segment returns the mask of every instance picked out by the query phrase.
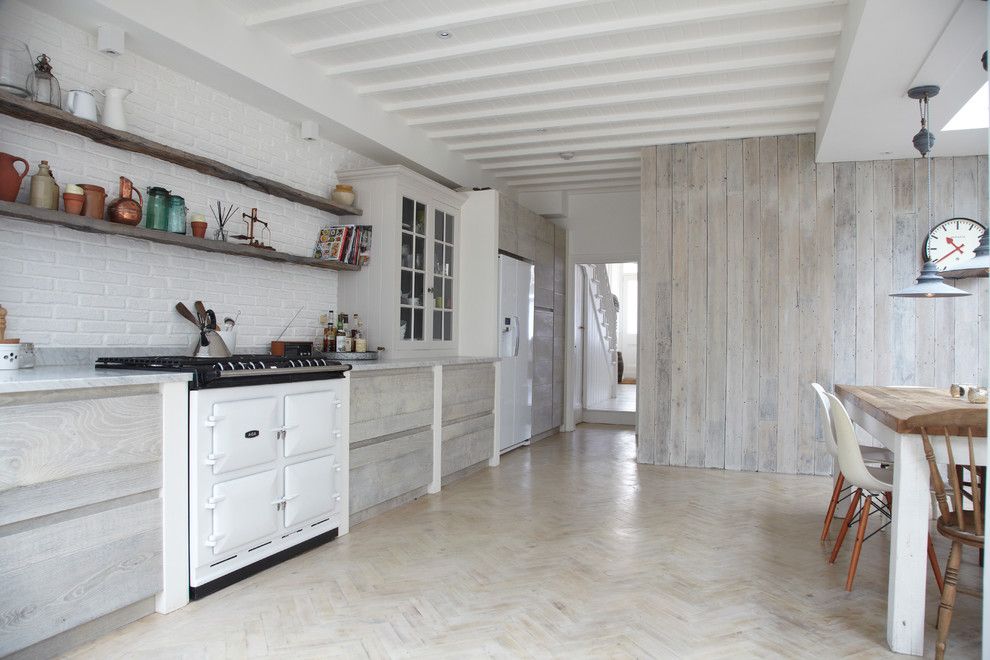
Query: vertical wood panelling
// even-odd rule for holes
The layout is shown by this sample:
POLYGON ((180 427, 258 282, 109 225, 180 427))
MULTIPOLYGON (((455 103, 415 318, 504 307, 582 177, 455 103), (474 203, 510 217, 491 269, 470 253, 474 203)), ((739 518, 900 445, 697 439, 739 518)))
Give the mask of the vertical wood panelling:
MULTIPOLYGON (((823 442, 823 429, 810 383, 871 382, 946 386, 952 382, 986 382, 988 352, 987 279, 956 282, 977 295, 953 300, 911 300, 890 298, 890 293, 912 282, 921 266, 921 244, 928 230, 925 163, 919 159, 857 163, 814 163, 815 136, 801 135, 661 147, 644 152, 645 181, 655 181, 654 193, 644 193, 642 236, 644 261, 640 279, 644 354, 654 350, 656 370, 643 377, 640 421, 647 420, 654 444, 640 443, 640 461, 734 469, 827 474, 834 468, 823 442)), ((937 221, 961 215, 986 221, 987 158, 935 159, 933 190, 937 221)))
POLYGON ((687 382, 693 370, 688 366, 687 343, 689 339, 687 328, 689 302, 687 284, 687 224, 685 220, 687 209, 687 145, 673 145, 672 150, 672 190, 671 194, 672 204, 671 244, 668 248, 672 271, 672 342, 670 440, 669 463, 676 465, 685 465, 687 448, 686 443, 685 413, 687 394, 687 382))
POLYGON ((781 136, 778 141, 778 205, 779 209, 778 228, 778 348, 779 352, 777 396, 778 400, 777 471, 792 473, 797 471, 798 430, 800 415, 799 369, 801 346, 798 298, 800 241, 798 136, 781 136))
POLYGON ((658 147, 649 147, 642 150, 641 183, 641 249, 639 270, 644 281, 656 283, 655 287, 638 287, 639 328, 637 337, 657 337, 655 341, 637 342, 637 408, 639 412, 637 434, 637 461, 641 463, 656 463, 656 449, 658 442, 658 408, 662 399, 658 385, 658 372, 651 366, 658 362, 661 331, 658 320, 658 309, 664 296, 659 270, 660 258, 660 230, 658 226, 658 199, 660 186, 657 176, 658 147))
POLYGON ((726 404, 726 364, 727 352, 726 323, 727 251, 726 142, 711 142, 706 144, 707 174, 707 328, 708 343, 705 353, 706 363, 705 432, 704 467, 724 468, 725 464, 726 404))
POLYGON ((760 138, 761 250, 760 369, 758 469, 762 471, 776 471, 777 461, 777 412, 779 345, 778 293, 779 241, 778 168, 777 137, 760 138))
POLYGON ((820 317, 818 284, 820 269, 819 256, 822 248, 816 243, 816 200, 817 192, 814 156, 815 142, 813 135, 807 134, 799 137, 797 166, 798 178, 799 250, 794 258, 799 272, 796 282, 797 286, 798 321, 797 350, 798 373, 795 385, 795 395, 799 400, 799 413, 796 430, 797 454, 796 472, 801 473, 814 473, 816 460, 816 444, 821 438, 816 420, 818 411, 817 397, 811 388, 801 385, 817 380, 818 358, 818 326, 822 322, 820 317))
POLYGON ((743 156, 741 140, 733 140, 726 143, 726 230, 725 234, 726 284, 726 349, 725 434, 724 467, 728 469, 742 469, 743 461, 744 414, 745 406, 745 367, 744 324, 746 315, 740 307, 744 302, 746 291, 746 278, 733 276, 746 268, 744 261, 746 251, 745 242, 743 156))
MULTIPOLYGON (((816 164, 815 174, 817 191, 815 227, 816 243, 819 249, 817 276, 817 308, 818 324, 816 338, 816 381, 831 389, 833 381, 833 373, 834 279, 833 275, 835 218, 834 207, 834 169, 832 163, 816 164)), ((823 421, 819 414, 816 432, 815 469, 816 474, 831 474, 833 460, 825 447, 823 421)), ((807 427, 802 427, 802 433, 808 433, 807 427)))
POLYGON ((688 362, 687 397, 685 411, 686 425, 687 465, 701 467, 705 465, 705 439, 706 392, 704 375, 707 365, 707 266, 707 177, 706 146, 702 142, 688 145, 688 189, 687 236, 688 258, 687 279, 688 303, 686 310, 688 319, 687 352, 688 362))
POLYGON ((761 337, 759 318, 762 290, 761 240, 762 230, 762 206, 760 194, 759 139, 750 138, 743 141, 743 158, 744 252, 743 271, 732 274, 744 278, 746 282, 741 313, 743 317, 744 385, 744 398, 742 454, 742 469, 756 471, 759 465, 759 445, 760 341, 761 337))

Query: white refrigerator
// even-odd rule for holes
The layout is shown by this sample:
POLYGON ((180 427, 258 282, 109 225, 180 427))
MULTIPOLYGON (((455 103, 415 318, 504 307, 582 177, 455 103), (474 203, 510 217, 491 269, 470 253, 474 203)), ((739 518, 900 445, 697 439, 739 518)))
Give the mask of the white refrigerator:
POLYGON ((500 368, 499 396, 500 408, 499 445, 501 454, 528 441, 532 437, 533 341, 534 298, 534 265, 506 255, 499 255, 499 346, 500 368))

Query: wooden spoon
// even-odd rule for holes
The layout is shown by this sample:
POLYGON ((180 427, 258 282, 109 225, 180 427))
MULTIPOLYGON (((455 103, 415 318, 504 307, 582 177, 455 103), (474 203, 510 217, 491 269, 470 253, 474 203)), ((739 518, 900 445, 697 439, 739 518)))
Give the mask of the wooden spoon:
POLYGON ((183 303, 178 302, 175 307, 176 311, 182 316, 198 327, 200 327, 200 323, 197 319, 192 313, 183 303))

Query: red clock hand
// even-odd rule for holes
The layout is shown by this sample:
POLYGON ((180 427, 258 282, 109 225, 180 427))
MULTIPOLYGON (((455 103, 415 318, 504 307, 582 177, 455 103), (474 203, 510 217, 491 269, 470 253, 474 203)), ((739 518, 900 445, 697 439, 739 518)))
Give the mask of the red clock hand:
POLYGON ((939 263, 947 258, 957 252, 961 252, 965 246, 956 244, 950 236, 947 236, 946 239, 947 242, 954 247, 954 249, 935 262, 939 263))

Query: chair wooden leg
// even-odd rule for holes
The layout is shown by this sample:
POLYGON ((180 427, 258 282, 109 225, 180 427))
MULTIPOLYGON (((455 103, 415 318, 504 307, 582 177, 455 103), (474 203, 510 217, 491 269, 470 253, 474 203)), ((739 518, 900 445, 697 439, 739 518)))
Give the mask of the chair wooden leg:
POLYGON ((928 558, 940 593, 944 592, 944 580, 935 550, 931 535, 929 533, 928 540, 928 558))
POLYGON ((872 502, 872 498, 868 494, 863 503, 854 547, 851 558, 845 587, 846 591, 851 591, 867 527, 872 502))
POLYGON ((837 477, 825 518, 823 530, 820 539, 820 543, 824 544, 827 538, 834 515, 844 483, 844 475, 840 472, 837 477))
POLYGON ((946 567, 944 587, 938 612, 937 628, 938 632, 936 646, 936 660, 942 660, 945 654, 946 644, 948 637, 957 589, 959 568, 961 563, 962 544, 958 542, 953 542, 946 567))
POLYGON ((829 559, 829 563, 835 563, 837 557, 849 527, 849 523, 853 518, 857 507, 862 496, 862 489, 857 488, 851 499, 850 505, 837 538, 834 548, 829 559))

